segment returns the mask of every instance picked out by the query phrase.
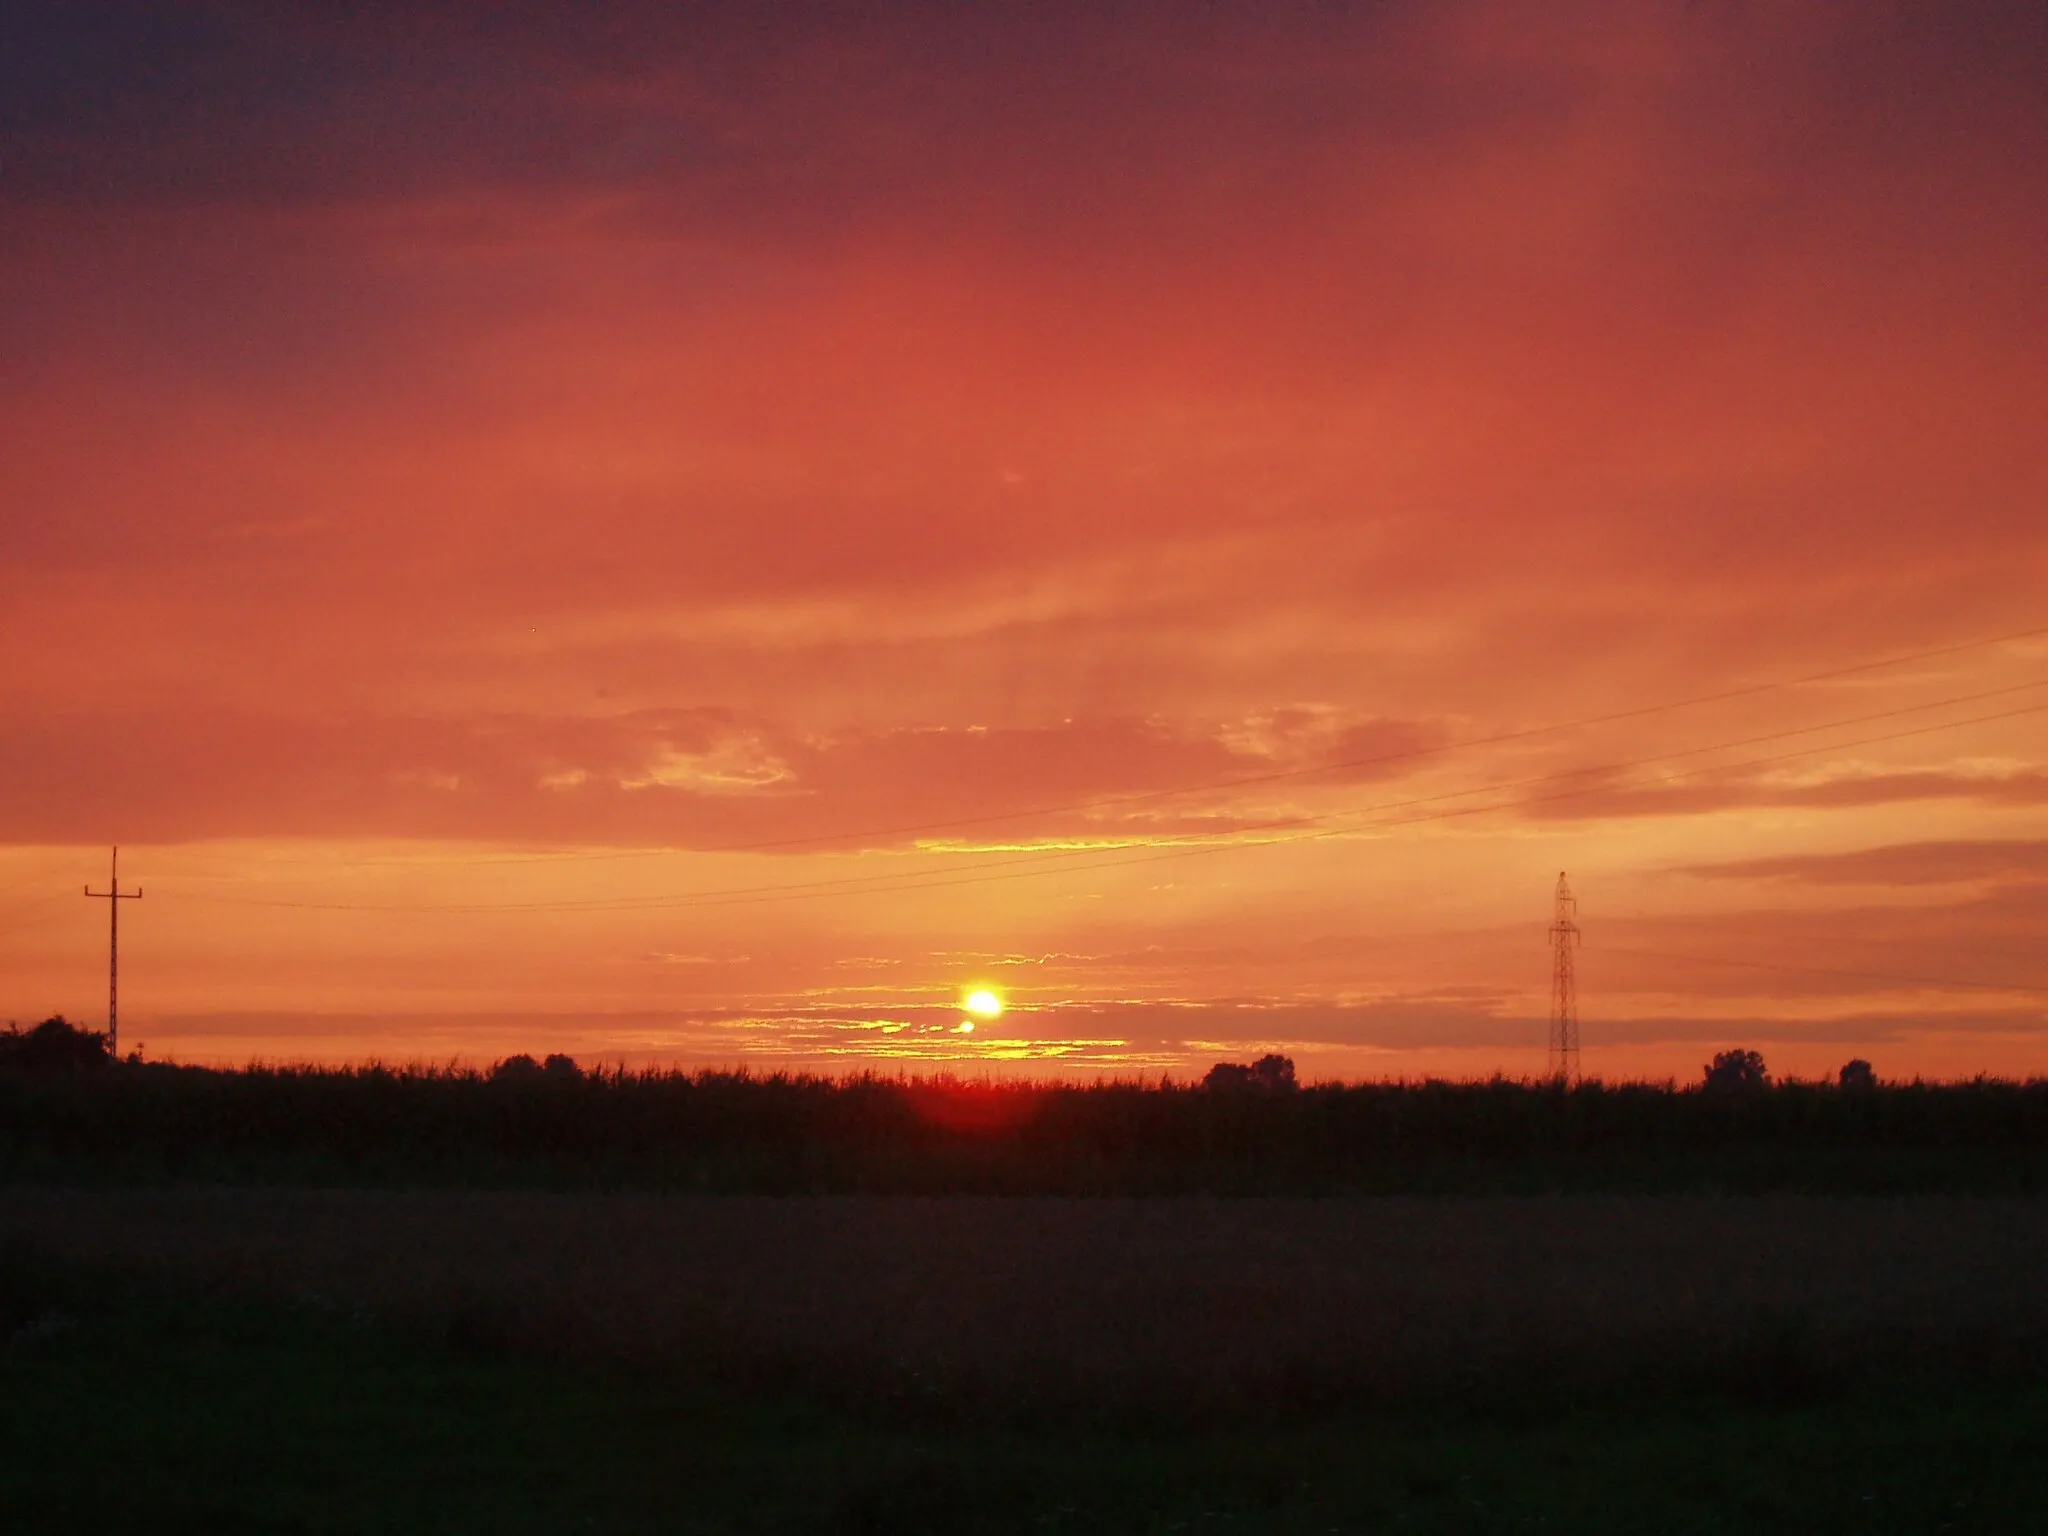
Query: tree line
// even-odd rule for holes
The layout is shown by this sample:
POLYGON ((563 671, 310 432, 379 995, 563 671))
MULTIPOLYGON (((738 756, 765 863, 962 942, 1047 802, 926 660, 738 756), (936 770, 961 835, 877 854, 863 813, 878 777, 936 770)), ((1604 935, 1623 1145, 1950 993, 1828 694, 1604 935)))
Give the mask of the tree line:
POLYGON ((951 1078, 582 1068, 568 1056, 509 1058, 492 1069, 363 1066, 208 1069, 97 1058, 47 1023, 0 1036, 0 1175, 26 1180, 131 1179, 593 1186, 766 1193, 1212 1194, 1491 1193, 1560 1190, 2048 1190, 2048 1082, 1887 1083, 1855 1073, 1827 1082, 1773 1081, 1758 1056, 1723 1053, 1691 1084, 1521 1081, 1301 1083, 1285 1056, 1213 1070, 1200 1082, 999 1083, 951 1078))

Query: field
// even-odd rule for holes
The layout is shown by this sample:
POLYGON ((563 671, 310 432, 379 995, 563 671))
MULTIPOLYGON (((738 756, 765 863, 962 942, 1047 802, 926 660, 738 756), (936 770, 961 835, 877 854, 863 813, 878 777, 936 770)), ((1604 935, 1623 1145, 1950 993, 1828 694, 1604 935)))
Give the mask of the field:
POLYGON ((491 1533, 799 1532, 864 1536, 991 1532, 1897 1532, 2037 1530, 2048 1435, 2048 1390, 1992 1384, 1899 1388, 1803 1403, 1647 1394, 1558 1413, 1400 1409, 1304 1423, 1181 1432, 1072 1423, 1035 1428, 894 1423, 769 1395, 732 1396, 679 1377, 594 1369, 438 1339, 325 1309, 223 1302, 198 1289, 35 1264, 0 1254, 0 1527, 18 1533, 491 1533))
POLYGON ((414 1320, 527 1351, 680 1368, 739 1389, 798 1389, 847 1406, 948 1418, 1282 1419, 1404 1400, 1512 1395, 1557 1399, 1656 1382, 1797 1392, 1858 1380, 2021 1371, 2048 1359, 2048 1201, 2029 1199, 1616 1198, 1349 1201, 781 1199, 487 1193, 220 1190, 11 1191, 0 1196, 0 1233, 70 1260, 171 1272, 222 1290, 414 1320))
POLYGON ((26 1531, 820 1531, 2032 1531, 2048 1494, 2048 1390, 2042 1384, 2048 1203, 1998 1200, 1115 1201, 723 1200, 358 1191, 13 1191, 0 1204, 0 1522, 26 1531))
POLYGON ((2034 1530, 2048 1496, 2048 1090, 2041 1084, 1906 1085, 1854 1092, 1805 1084, 1727 1096, 1657 1085, 1436 1084, 1225 1093, 1173 1087, 1001 1088, 966 1083, 567 1073, 510 1083, 452 1071, 216 1072, 129 1069, 0 1076, 0 1523, 10 1530, 609 1531, 2034 1530))
POLYGON ((1272 1195, 1607 1192, 2048 1193, 2048 1082, 1896 1083, 1860 1090, 1796 1083, 1729 1093, 1651 1083, 1579 1085, 1515 1082, 1318 1085, 1281 1093, 1120 1082, 1082 1086, 666 1072, 539 1073, 496 1079, 458 1070, 368 1068, 219 1071, 124 1063, 102 1071, 0 1072, 0 1180, 602 1188, 755 1194, 1272 1195))

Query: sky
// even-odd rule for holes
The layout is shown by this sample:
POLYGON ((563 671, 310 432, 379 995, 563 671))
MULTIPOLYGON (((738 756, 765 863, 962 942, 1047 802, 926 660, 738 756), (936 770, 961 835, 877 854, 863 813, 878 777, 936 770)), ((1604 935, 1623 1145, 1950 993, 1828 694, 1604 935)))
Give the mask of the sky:
POLYGON ((155 1059, 479 1062, 520 1050, 639 1065, 1179 1078, 1278 1049, 1309 1079, 1544 1072, 1558 872, 1576 893, 1583 1071, 1688 1080, 1717 1049, 1756 1047, 1779 1075, 1821 1076, 1860 1056, 1886 1077, 2048 1073, 2048 9, 1976 0, 874 5, 0 3, 0 1018, 105 1020, 109 850, 122 856, 121 1042, 155 1059), (1008 1009, 976 1023, 959 1002, 986 986, 1008 1009))

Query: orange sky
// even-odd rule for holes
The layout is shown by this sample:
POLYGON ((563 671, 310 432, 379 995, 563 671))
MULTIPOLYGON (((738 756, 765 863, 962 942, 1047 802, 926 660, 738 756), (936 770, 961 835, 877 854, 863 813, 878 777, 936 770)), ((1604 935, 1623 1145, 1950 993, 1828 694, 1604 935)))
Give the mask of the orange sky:
POLYGON ((180 1060, 489 1058, 517 1048, 637 1062, 1149 1073, 1285 1049, 1311 1077, 1541 1070, 1551 884, 1566 868, 1581 899, 1585 1069, 1690 1078, 1714 1048, 1756 1045, 1778 1071, 1817 1076, 1860 1054, 1886 1075, 2048 1072, 2048 16, 2030 3, 1855 4, 887 5, 799 22, 755 6, 365 6, 325 21, 226 0, 198 5, 11 5, 0 32, 0 1017, 104 1019, 106 845, 148 895, 123 910, 123 1038, 180 1060), (970 984, 998 986, 1011 1011, 967 1037, 956 1002, 970 984))

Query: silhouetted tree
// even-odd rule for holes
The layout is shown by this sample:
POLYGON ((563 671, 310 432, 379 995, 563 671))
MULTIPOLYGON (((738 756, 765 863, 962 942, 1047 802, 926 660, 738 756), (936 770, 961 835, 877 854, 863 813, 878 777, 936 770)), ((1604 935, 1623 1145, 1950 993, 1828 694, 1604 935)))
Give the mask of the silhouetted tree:
POLYGON ((111 1059, 106 1033, 79 1028, 57 1014, 25 1032, 12 1023, 0 1037, 0 1069, 40 1071, 94 1069, 106 1066, 111 1059))
POLYGON ((1718 1053, 1704 1071, 1704 1084, 1707 1089, 1717 1091, 1756 1091, 1769 1086, 1769 1076, 1763 1056, 1755 1050, 1737 1049, 1718 1053))
POLYGON ((1867 1090, 1875 1087, 1876 1081, 1874 1070, 1868 1061, 1858 1058, 1850 1061, 1841 1067, 1838 1076, 1839 1085, 1845 1089, 1867 1090))
POLYGON ((573 1057, 559 1053, 549 1055, 544 1062, 538 1062, 529 1054, 519 1053, 499 1061, 492 1069, 490 1078, 493 1082, 524 1083, 579 1081, 583 1076, 573 1057))
POLYGON ((1253 1074, 1262 1087, 1274 1090, 1294 1090, 1297 1086, 1295 1063, 1290 1058, 1277 1054, 1267 1054, 1253 1064, 1253 1074))
POLYGON ((1277 1054, 1268 1054, 1252 1064, 1216 1063, 1204 1077, 1203 1088, 1212 1090, 1256 1089, 1268 1091, 1291 1091, 1298 1087, 1295 1065, 1290 1058, 1277 1054))

